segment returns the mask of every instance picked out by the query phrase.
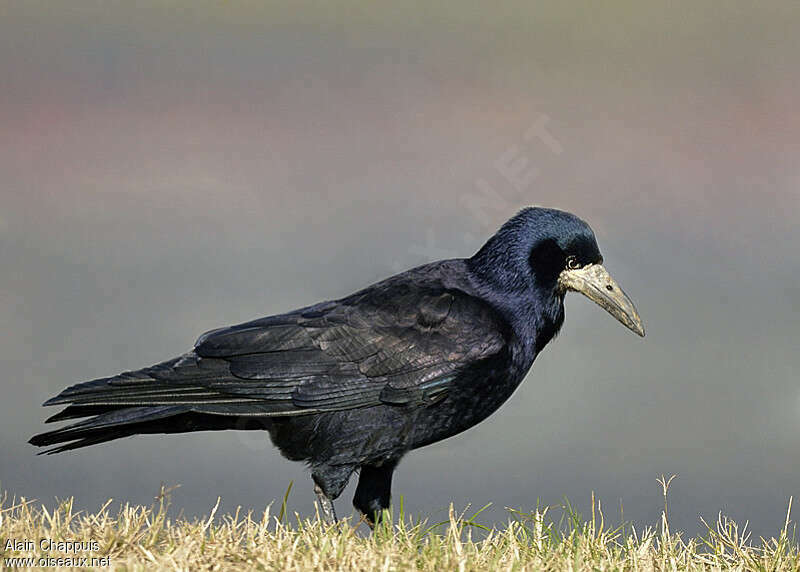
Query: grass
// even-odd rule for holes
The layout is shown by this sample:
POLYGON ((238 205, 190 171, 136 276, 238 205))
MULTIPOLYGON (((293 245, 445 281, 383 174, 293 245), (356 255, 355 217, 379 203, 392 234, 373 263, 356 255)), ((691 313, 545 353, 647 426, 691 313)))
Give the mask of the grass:
POLYGON ((721 515, 702 536, 685 539, 682 534, 670 531, 666 501, 669 481, 663 480, 665 507, 659 526, 637 531, 630 526, 606 527, 600 503, 593 502, 591 519, 583 520, 566 502, 559 520, 552 518, 553 509, 543 508, 529 513, 510 510, 507 525, 491 529, 479 523, 480 510, 471 515, 450 508, 449 519, 438 524, 415 520, 401 513, 369 535, 364 524, 345 520, 339 526, 327 527, 315 519, 303 519, 297 513, 289 523, 285 497, 276 515, 268 508, 262 515, 238 510, 234 514, 217 517, 219 501, 208 517, 197 520, 171 520, 167 515, 169 493, 164 489, 151 507, 126 505, 112 511, 110 500, 94 513, 74 512, 71 498, 51 508, 24 499, 0 498, 0 549, 5 567, 21 564, 7 558, 33 558, 36 566, 41 558, 88 558, 60 564, 92 565, 91 558, 108 557, 108 561, 95 561, 95 566, 126 570, 159 569, 200 570, 250 569, 269 570, 419 570, 440 572, 446 570, 800 570, 800 556, 790 521, 791 500, 784 527, 775 538, 752 541, 746 529, 721 515), (43 551, 37 542, 44 538, 57 541, 96 542, 88 552, 43 551), (7 549, 7 540, 35 539, 33 549, 7 549))

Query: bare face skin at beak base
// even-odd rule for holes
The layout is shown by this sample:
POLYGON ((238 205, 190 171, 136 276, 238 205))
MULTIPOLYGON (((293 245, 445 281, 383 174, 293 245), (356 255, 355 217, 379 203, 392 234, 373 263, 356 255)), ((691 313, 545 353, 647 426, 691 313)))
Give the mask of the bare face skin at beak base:
POLYGON ((579 292, 602 307, 624 325, 639 336, 644 337, 645 331, 640 317, 633 303, 607 271, 602 264, 590 264, 581 268, 563 270, 559 277, 559 284, 562 289, 579 292))

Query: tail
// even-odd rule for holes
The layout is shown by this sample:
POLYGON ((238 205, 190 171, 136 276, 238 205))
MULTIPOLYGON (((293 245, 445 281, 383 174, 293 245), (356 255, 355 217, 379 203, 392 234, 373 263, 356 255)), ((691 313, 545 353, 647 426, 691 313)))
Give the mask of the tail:
MULTIPOLYGON (((82 411, 83 416, 98 413, 93 417, 62 428, 37 435, 30 439, 29 443, 36 446, 43 447, 67 443, 41 453, 53 454, 133 435, 162 427, 164 422, 181 414, 180 407, 139 407, 108 411, 105 407, 99 406, 90 410, 82 411)), ((48 422, 70 417, 69 408, 63 412, 50 418, 48 422)))
POLYGON ((212 360, 203 360, 202 366, 198 357, 191 353, 149 368, 78 384, 65 389, 61 394, 47 401, 44 405, 68 405, 65 409, 47 419, 47 423, 72 419, 83 419, 68 426, 36 435, 28 442, 38 447, 53 447, 38 454, 53 454, 140 434, 158 434, 231 429, 269 429, 272 417, 282 413, 276 405, 246 397, 225 395, 202 385, 203 380, 223 373, 212 360))
POLYGON ((54 454, 140 434, 162 434, 214 430, 236 429, 243 430, 269 430, 271 420, 267 417, 258 417, 199 413, 182 406, 169 406, 165 407, 143 407, 127 408, 106 412, 65 427, 36 435, 29 440, 30 444, 40 447, 53 447, 38 454, 54 454))

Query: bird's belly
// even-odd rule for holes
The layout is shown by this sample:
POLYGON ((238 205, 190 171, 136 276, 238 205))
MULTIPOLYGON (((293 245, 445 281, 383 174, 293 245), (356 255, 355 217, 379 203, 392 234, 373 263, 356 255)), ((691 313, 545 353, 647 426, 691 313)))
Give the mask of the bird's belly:
POLYGON ((411 411, 401 407, 386 405, 332 412, 299 417, 291 417, 275 421, 270 430, 272 441, 289 460, 303 460, 313 465, 355 465, 370 464, 379 465, 387 461, 399 458, 412 447, 414 434, 414 419, 411 411))
POLYGON ((288 459, 306 461, 312 464, 346 465, 381 464, 386 461, 401 458, 406 452, 453 436, 481 422, 494 412, 513 394, 530 366, 529 362, 516 367, 513 362, 486 363, 459 378, 443 399, 432 404, 394 405, 384 404, 366 408, 347 410, 274 420, 270 433, 273 441, 288 459))

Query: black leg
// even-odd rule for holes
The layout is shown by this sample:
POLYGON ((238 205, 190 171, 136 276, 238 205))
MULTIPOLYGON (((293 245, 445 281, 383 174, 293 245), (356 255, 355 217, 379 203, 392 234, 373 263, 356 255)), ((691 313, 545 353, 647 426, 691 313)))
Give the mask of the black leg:
POLYGON ((353 501, 355 508, 363 514, 371 527, 382 519, 382 511, 389 508, 391 493, 391 484, 393 473, 397 463, 392 462, 377 466, 361 466, 359 480, 353 501))

